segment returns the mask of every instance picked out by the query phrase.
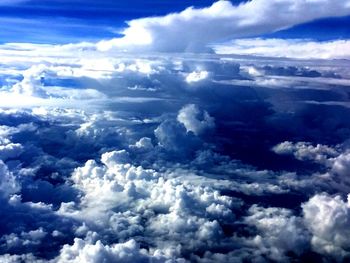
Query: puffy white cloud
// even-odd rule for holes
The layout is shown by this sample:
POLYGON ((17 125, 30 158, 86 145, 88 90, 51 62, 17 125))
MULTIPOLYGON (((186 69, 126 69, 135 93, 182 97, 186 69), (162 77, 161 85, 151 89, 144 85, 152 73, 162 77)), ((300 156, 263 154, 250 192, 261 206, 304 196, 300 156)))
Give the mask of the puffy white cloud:
POLYGON ((155 17, 136 19, 128 22, 128 26, 122 33, 124 37, 100 42, 97 47, 101 50, 107 50, 114 48, 131 50, 144 49, 160 51, 203 51, 209 43, 230 38, 239 38, 253 36, 272 32, 324 17, 343 16, 350 14, 350 5, 348 0, 344 1, 318 0, 309 1, 275 0, 268 1, 262 0, 254 0, 235 6, 228 1, 219 1, 207 8, 197 9, 189 8, 179 13, 170 14, 163 17, 155 17), (307 10, 314 10, 312 13, 307 10))
POLYGON ((13 92, 17 94, 22 94, 28 96, 41 97, 45 98, 49 96, 43 87, 42 80, 45 74, 45 70, 47 69, 45 65, 39 64, 41 65, 35 65, 23 72, 23 79, 12 87, 13 92))
POLYGON ((32 230, 28 232, 22 232, 18 235, 11 233, 12 234, 2 236, 2 238, 6 243, 6 245, 9 249, 14 248, 22 248, 27 246, 27 247, 40 244, 42 240, 47 234, 42 228, 40 228, 36 230, 32 230))
POLYGON ((343 177, 345 177, 349 176, 350 168, 350 153, 343 153, 341 154, 332 160, 333 162, 332 168, 332 172, 333 172, 343 177))
POLYGON ((128 152, 125 150, 119 150, 121 151, 116 151, 104 153, 101 157, 101 161, 108 167, 112 167, 117 164, 129 163, 130 159, 128 152))
POLYGON ((189 73, 186 77, 186 82, 190 83, 194 83, 204 80, 208 78, 209 74, 207 71, 201 71, 199 72, 193 72, 189 73))
POLYGON ((181 123, 177 121, 171 120, 165 120, 153 131, 158 141, 159 146, 163 147, 167 151, 179 152, 183 152, 185 154, 194 150, 199 147, 199 141, 193 133, 187 133, 186 127, 181 123))
POLYGON ((5 161, 8 159, 10 159, 18 157, 23 151, 23 147, 21 144, 17 143, 7 143, 9 144, 1 145, 0 143, 0 159, 4 161, 5 161))
MULTIPOLYGON (((126 162, 128 155, 124 150, 104 153, 101 158, 103 165, 99 165, 94 161, 89 161, 82 167, 77 168, 72 175, 75 187, 83 192, 79 209, 74 203, 63 203, 57 214, 75 218, 87 223, 88 228, 111 233, 123 240, 127 240, 136 236, 142 235, 144 240, 152 239, 154 251, 160 250, 164 254, 180 257, 185 250, 189 253, 198 249, 214 247, 223 235, 220 223, 228 222, 234 218, 232 210, 235 206, 235 199, 222 195, 213 187, 190 183, 191 181, 172 174, 157 172, 153 170, 134 166, 126 162)), ((75 241, 79 244, 84 244, 79 250, 84 251, 85 243, 75 241)), ((97 247, 101 248, 101 242, 97 247)))
POLYGON ((261 252, 268 255, 272 259, 281 262, 281 261, 288 262, 290 261, 286 255, 287 252, 293 252, 299 255, 304 251, 308 249, 309 240, 310 238, 308 233, 304 227, 301 218, 294 216, 292 211, 280 208, 264 208, 254 205, 248 210, 249 214, 245 219, 247 223, 257 228, 258 233, 251 241, 261 252))
POLYGON ((333 188, 344 193, 348 193, 350 190, 350 180, 349 176, 350 170, 350 153, 347 151, 338 155, 337 157, 330 159, 330 167, 329 171, 325 174, 321 175, 321 178, 327 180, 329 185, 333 188))
MULTIPOLYGON (((275 153, 283 155, 292 155, 297 159, 301 161, 310 161, 321 164, 323 167, 322 171, 315 172, 312 176, 308 176, 297 183, 300 186, 304 185, 304 186, 308 185, 309 189, 313 185, 314 189, 317 186, 328 191, 336 190, 342 193, 348 193, 350 190, 349 186, 350 182, 349 180, 350 164, 350 155, 346 145, 337 145, 333 148, 326 145, 316 144, 318 145, 312 145, 311 143, 303 142, 292 143, 292 142, 287 141, 274 146, 272 149, 275 153)), ((290 176, 282 176, 280 182, 288 184, 292 182, 290 176)))
POLYGON ((210 116, 208 112, 206 111, 202 111, 194 104, 190 104, 185 106, 181 109, 180 110, 177 117, 177 120, 184 125, 188 133, 190 131, 197 135, 201 134, 202 133, 206 130, 214 128, 215 126, 214 118, 210 116))
POLYGON ((344 202, 340 196, 333 197, 326 194, 318 194, 313 197, 307 202, 302 205, 305 223, 312 234, 312 240, 311 242, 314 250, 322 254, 328 254, 340 260, 345 257, 349 257, 350 249, 349 235, 350 217, 350 209, 349 196, 347 202, 344 202))
POLYGON ((310 143, 304 142, 300 142, 294 143, 287 141, 279 144, 273 147, 272 149, 275 153, 283 155, 293 155, 296 159, 304 161, 304 160, 308 160, 320 163, 326 165, 328 165, 331 161, 330 159, 339 155, 339 151, 338 150, 328 146, 319 144, 315 146, 310 143))
POLYGON ((61 249, 60 254, 55 260, 55 262, 62 263, 81 263, 79 262, 93 263, 106 262, 104 263, 121 262, 129 263, 136 262, 166 262, 166 258, 165 258, 160 255, 149 255, 145 249, 141 249, 135 240, 130 240, 124 243, 115 244, 111 245, 103 245, 101 241, 97 241, 96 243, 92 244, 88 242, 81 239, 76 238, 73 245, 66 245, 61 249))
POLYGON ((147 151, 153 149, 154 147, 153 142, 152 144, 152 139, 147 137, 144 137, 139 140, 133 145, 130 146, 131 148, 136 149, 147 151))

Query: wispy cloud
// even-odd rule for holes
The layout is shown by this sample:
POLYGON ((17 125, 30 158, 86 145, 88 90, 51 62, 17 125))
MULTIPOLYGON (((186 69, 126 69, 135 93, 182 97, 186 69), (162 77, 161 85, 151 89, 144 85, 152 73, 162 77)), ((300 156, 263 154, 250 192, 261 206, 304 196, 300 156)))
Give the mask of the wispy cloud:
POLYGON ((332 41, 318 42, 306 39, 265 39, 255 38, 253 39, 243 39, 235 40, 221 44, 215 45, 213 47, 217 54, 229 54, 252 55, 270 57, 284 57, 306 59, 350 59, 350 40, 336 40, 332 41))
POLYGON ((32 0, 0 0, 0 7, 1 5, 6 6, 16 5, 18 4, 31 1, 32 0))

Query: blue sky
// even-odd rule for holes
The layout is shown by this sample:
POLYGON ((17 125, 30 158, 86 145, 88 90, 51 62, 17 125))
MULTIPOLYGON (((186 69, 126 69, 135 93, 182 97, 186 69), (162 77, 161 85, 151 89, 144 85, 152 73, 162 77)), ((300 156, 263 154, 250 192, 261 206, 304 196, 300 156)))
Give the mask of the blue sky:
MULTIPOLYGON (((76 0, 71 1, 65 0, 30 0, 26 1, 0 1, 0 42, 64 43, 78 42, 83 41, 96 41, 116 37, 119 31, 126 26, 125 21, 137 18, 153 16, 161 16, 169 13, 181 11, 189 6, 202 7, 207 7, 216 1, 212 0, 187 0, 181 1, 159 0, 154 1, 138 0, 127 1, 125 0, 118 1, 106 0, 97 1, 87 0, 88 1, 76 0)), ((275 33, 255 36, 285 38, 305 38, 319 40, 346 39, 350 37, 350 28, 349 30, 350 16, 341 18, 325 18, 292 27, 292 28, 275 33)), ((244 1, 236 0, 230 2, 237 4, 244 1)))
POLYGON ((265 37, 290 38, 310 38, 315 40, 324 41, 339 39, 348 39, 350 36, 350 15, 345 17, 335 18, 329 18, 321 19, 311 22, 295 26, 289 29, 280 31, 275 33, 266 35, 265 37))
POLYGON ((98 40, 102 38, 110 38, 116 36, 116 31, 126 26, 125 21, 143 17, 164 15, 173 12, 181 11, 189 6, 202 7, 209 6, 216 1, 212 0, 203 0, 199 1, 191 0, 180 1, 160 0, 153 1, 137 0, 128 1, 124 0, 119 1, 107 0, 96 1, 88 0, 87 1, 77 0, 70 1, 66 0, 61 1, 57 0, 50 1, 40 0, 31 0, 14 4, 0 5, 0 21, 6 21, 0 25, 0 42, 34 42, 45 43, 49 42, 60 43, 75 42, 85 40, 98 40))

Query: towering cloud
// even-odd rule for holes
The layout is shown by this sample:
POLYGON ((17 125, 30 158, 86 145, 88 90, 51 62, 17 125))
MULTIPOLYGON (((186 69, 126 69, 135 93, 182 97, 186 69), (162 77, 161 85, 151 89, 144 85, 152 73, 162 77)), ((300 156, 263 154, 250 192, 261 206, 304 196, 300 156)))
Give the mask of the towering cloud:
POLYGON ((248 37, 273 32, 291 27, 295 25, 326 17, 344 16, 350 14, 350 0, 341 1, 323 0, 253 0, 236 6, 227 1, 219 1, 207 8, 199 9, 189 8, 179 13, 170 14, 163 17, 152 17, 133 20, 128 22, 128 26, 122 33, 125 37, 100 42, 98 46, 100 50, 108 50, 113 48, 131 50, 136 50, 140 49, 144 50, 167 51, 201 51, 206 50, 208 44, 216 41, 225 40, 229 38, 237 38, 248 37))

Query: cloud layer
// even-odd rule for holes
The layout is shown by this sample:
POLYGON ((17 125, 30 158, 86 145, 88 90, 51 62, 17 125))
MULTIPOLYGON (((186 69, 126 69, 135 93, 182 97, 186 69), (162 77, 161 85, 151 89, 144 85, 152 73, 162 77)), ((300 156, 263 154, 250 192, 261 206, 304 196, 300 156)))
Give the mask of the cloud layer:
POLYGON ((78 45, 57 45, 7 44, 1 46, 0 83, 0 204, 0 262, 7 262, 169 262, 243 262, 348 261, 350 249, 348 240, 349 206, 346 198, 350 191, 348 174, 350 170, 349 72, 347 62, 340 60, 305 60, 209 54, 139 54, 97 51, 94 44, 82 43, 78 45))
POLYGON ((256 55, 257 56, 274 57, 284 57, 304 59, 350 59, 350 42, 347 40, 337 40, 321 42, 311 41, 313 40, 295 39, 239 39, 241 40, 236 40, 226 43, 219 44, 213 47, 217 54, 256 55))

